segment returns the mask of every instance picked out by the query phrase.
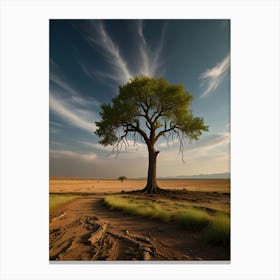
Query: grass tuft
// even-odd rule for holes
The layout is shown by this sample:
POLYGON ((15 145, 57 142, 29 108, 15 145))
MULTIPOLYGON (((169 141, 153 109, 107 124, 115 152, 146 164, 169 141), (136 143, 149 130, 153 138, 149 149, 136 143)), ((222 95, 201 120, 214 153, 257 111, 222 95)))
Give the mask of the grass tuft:
POLYGON ((209 225, 210 221, 210 217, 208 213, 206 211, 198 209, 192 208, 190 208, 183 211, 179 211, 175 216, 175 220, 182 224, 186 229, 197 230, 205 228, 209 225))
POLYGON ((163 222, 163 223, 167 223, 171 221, 172 217, 171 213, 167 211, 162 209, 161 211, 157 212, 156 216, 154 216, 163 222))
POLYGON ((80 197, 81 196, 75 195, 67 195, 69 194, 61 195, 51 194, 49 197, 49 210, 51 211, 59 207, 76 199, 80 197))
POLYGON ((230 244, 230 217, 227 215, 218 213, 213 217, 212 218, 210 223, 205 233, 204 238, 207 243, 211 243, 217 245, 229 246, 230 244))
POLYGON ((147 217, 152 217, 157 218, 160 220, 165 223, 170 221, 171 219, 171 214, 167 211, 163 209, 160 205, 154 202, 148 201, 128 199, 120 197, 120 196, 113 195, 111 196, 106 196, 104 199, 105 204, 111 208, 109 209, 117 209, 132 215, 135 215, 147 217))

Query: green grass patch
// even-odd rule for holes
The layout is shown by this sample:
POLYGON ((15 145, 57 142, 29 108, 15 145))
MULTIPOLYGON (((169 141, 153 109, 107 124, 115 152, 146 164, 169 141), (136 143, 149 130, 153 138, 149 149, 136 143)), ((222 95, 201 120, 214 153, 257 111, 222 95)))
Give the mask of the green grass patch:
POLYGON ((104 203, 112 209, 116 209, 121 210, 129 214, 147 217, 150 217, 157 218, 163 222, 169 222, 171 219, 171 213, 162 208, 162 206, 152 201, 140 199, 127 199, 129 198, 113 195, 109 196, 104 197, 104 203))
POLYGON ((213 211, 214 215, 210 215, 207 211, 202 208, 194 207, 178 202, 174 203, 174 200, 168 199, 160 199, 156 200, 139 196, 123 195, 107 195, 104 199, 105 204, 111 209, 117 209, 129 214, 138 216, 155 218, 165 223, 172 221, 174 221, 182 225, 185 229, 203 231, 202 238, 208 243, 225 246, 228 246, 230 242, 230 218, 227 214, 217 211, 213 211))
POLYGON ((175 220, 182 224, 186 229, 197 230, 206 228, 210 223, 211 218, 209 214, 204 210, 197 209, 193 208, 188 208, 188 209, 181 211, 183 210, 178 211, 175 215, 175 220))
POLYGON ((206 232, 205 233, 204 238, 207 243, 212 243, 218 245, 229 246, 230 244, 230 218, 229 216, 224 214, 219 213, 214 216, 213 216, 209 225, 206 232))
POLYGON ((49 197, 49 210, 51 211, 59 207, 76 199, 80 197, 81 196, 76 195, 72 195, 64 194, 63 195, 51 194, 49 197))

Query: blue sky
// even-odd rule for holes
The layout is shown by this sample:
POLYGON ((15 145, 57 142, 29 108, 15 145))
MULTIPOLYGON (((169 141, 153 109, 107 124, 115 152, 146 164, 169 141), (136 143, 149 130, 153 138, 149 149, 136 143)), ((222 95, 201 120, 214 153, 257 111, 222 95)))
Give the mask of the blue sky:
POLYGON ((50 175, 89 178, 115 178, 122 175, 132 178, 147 176, 147 151, 144 143, 139 142, 134 145, 132 140, 127 151, 122 151, 117 158, 111 152, 112 148, 100 146, 98 137, 94 134, 95 122, 99 120, 100 105, 111 101, 118 93, 118 87, 137 75, 142 74, 154 77, 165 77, 170 83, 181 84, 195 97, 191 107, 195 116, 203 117, 205 122, 209 127, 209 131, 201 136, 199 141, 187 144, 184 153, 184 162, 178 152, 178 144, 176 140, 167 144, 163 141, 158 142, 158 148, 161 152, 158 158, 157 174, 161 177, 220 173, 229 172, 230 152, 230 22, 225 20, 50 20, 50 27, 50 160, 50 175))

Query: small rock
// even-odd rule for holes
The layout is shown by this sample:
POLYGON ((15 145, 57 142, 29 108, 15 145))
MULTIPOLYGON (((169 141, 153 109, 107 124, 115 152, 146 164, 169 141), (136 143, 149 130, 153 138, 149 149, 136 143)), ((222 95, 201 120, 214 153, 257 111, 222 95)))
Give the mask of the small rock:
POLYGON ((125 234, 129 235, 129 231, 127 230, 125 230, 125 234))
POLYGON ((147 243, 148 242, 151 240, 147 237, 144 237, 144 239, 147 243))

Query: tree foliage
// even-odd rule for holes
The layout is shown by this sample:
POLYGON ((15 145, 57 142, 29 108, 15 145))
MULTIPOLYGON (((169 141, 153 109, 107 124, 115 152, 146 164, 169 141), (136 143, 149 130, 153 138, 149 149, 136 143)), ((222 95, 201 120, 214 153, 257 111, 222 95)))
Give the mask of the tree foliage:
POLYGON ((144 76, 137 76, 135 79, 131 80, 125 85, 119 87, 119 95, 113 98, 111 104, 105 104, 101 106, 101 120, 96 123, 97 128, 96 133, 101 139, 100 143, 105 146, 109 145, 113 145, 117 152, 125 145, 127 145, 127 139, 131 137, 136 140, 140 137, 147 145, 149 149, 153 149, 155 144, 161 136, 168 138, 166 140, 177 138, 179 139, 180 147, 180 151, 183 152, 185 140, 198 140, 202 133, 208 129, 202 118, 195 117, 189 107, 193 99, 189 92, 185 91, 183 85, 173 85, 163 78, 152 78, 144 76))
POLYGON ((119 179, 117 180, 120 180, 122 182, 125 180, 127 180, 127 177, 125 176, 121 176, 117 178, 119 179))

